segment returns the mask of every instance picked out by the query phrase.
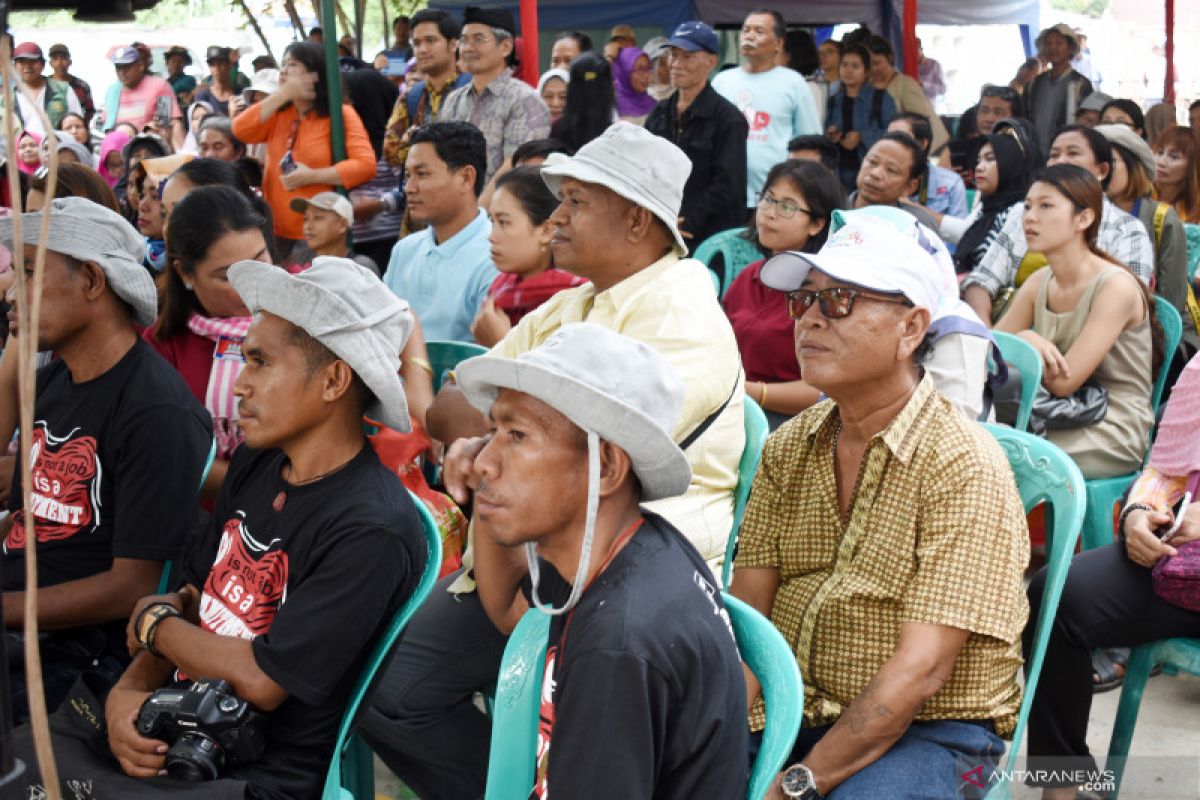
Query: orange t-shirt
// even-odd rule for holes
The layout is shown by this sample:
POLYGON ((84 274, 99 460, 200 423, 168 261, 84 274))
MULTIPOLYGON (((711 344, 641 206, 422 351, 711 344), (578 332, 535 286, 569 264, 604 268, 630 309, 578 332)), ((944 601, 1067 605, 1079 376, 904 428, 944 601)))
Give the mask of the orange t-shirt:
MULTIPOLYGON (((285 189, 281 180, 280 163, 286 154, 294 123, 299 119, 295 107, 290 105, 278 111, 264 122, 259 119, 259 103, 241 112, 232 122, 233 133, 242 143, 267 143, 267 153, 264 165, 263 195, 271 209, 275 234, 289 239, 303 239, 303 215, 291 210, 289 204, 293 198, 308 198, 336 188, 328 184, 310 184, 293 191, 285 189)), ((343 186, 348 190, 375 177, 377 167, 374 151, 360 118, 351 106, 343 105, 347 159, 333 165, 331 149, 331 122, 329 117, 318 116, 310 111, 300 122, 292 150, 294 161, 311 168, 336 167, 343 186)))

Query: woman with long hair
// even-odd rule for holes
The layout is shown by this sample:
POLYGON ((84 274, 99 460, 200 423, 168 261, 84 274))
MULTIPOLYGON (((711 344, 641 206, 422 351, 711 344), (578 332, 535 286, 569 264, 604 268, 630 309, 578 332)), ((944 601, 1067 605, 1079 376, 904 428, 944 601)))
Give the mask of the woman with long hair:
POLYGON ((284 52, 279 88, 265 99, 241 112, 233 121, 233 134, 247 144, 266 142, 267 148, 262 191, 272 211, 278 252, 285 253, 303 239, 303 216, 289 207, 292 199, 305 198, 340 187, 351 189, 371 179, 376 173, 375 153, 359 116, 349 104, 342 104, 347 158, 334 164, 330 150, 329 95, 323 50, 316 42, 305 41, 291 44, 284 52))
POLYGON ((657 102, 648 92, 652 77, 650 58, 639 47, 627 47, 622 49, 613 61, 612 69, 618 115, 620 119, 641 126, 657 102))
MULTIPOLYGON (((731 284, 723 300, 723 306, 734 330, 746 373, 745 393, 763 407, 773 428, 815 403, 820 393, 802 380, 794 342, 795 323, 788 314, 786 297, 762 284, 760 276, 765 258, 744 266, 731 284)), ((754 219, 753 236, 757 244, 769 253, 792 251, 816 253, 826 241, 833 211, 847 207, 845 191, 834 174, 818 163, 789 159, 774 166, 767 175, 754 219)))
POLYGON ((91 148, 91 135, 84 117, 78 114, 71 112, 67 112, 59 121, 57 129, 72 136, 74 140, 90 150, 91 148))
MULTIPOLYGON (((120 207, 115 195, 105 179, 95 170, 81 164, 65 163, 59 165, 54 198, 75 197, 83 197, 120 214, 120 207)), ((45 192, 47 187, 47 177, 39 174, 30 177, 25 211, 29 212, 41 210, 46 202, 45 192)))
POLYGON ((887 91, 875 89, 868 81, 870 65, 870 52, 860 44, 845 45, 839 66, 840 86, 829 98, 826 109, 825 134, 839 149, 839 163, 838 172, 844 187, 854 189, 863 157, 885 131, 897 112, 895 102, 887 91))
POLYGON ((551 128, 551 138, 558 140, 575 152, 602 133, 616 120, 616 104, 612 68, 603 57, 587 51, 574 60, 571 64, 566 106, 561 117, 551 128))
POLYGON ((1163 132, 1152 144, 1156 166, 1155 185, 1157 198, 1172 205, 1185 223, 1200 224, 1200 135, 1188 127, 1174 126, 1163 132))
POLYGON ((553 228, 549 218, 559 204, 558 198, 550 191, 542 177, 540 166, 519 166, 499 176, 488 207, 492 228, 489 238, 493 263, 501 273, 490 286, 487 296, 470 329, 476 342, 487 347, 494 346, 526 315, 560 291, 582 284, 584 280, 566 271, 554 268, 550 244, 553 228))
POLYGON ((1057 164, 1038 171, 1025 199, 1024 226, 1029 249, 1044 253, 1050 266, 1033 274, 1018 291, 1008 311, 997 324, 995 329, 1020 336, 1036 349, 1044 362, 1042 386, 1054 397, 1071 397, 1087 383, 1098 385, 1107 394, 1107 411, 1101 421, 1074 427, 1049 429, 1045 436, 1073 458, 1086 478, 1111 477, 1135 471, 1141 466, 1154 418, 1151 403, 1152 381, 1163 358, 1161 332, 1154 317, 1154 305, 1148 290, 1130 271, 1096 247, 1104 194, 1098 181, 1087 170, 1072 164, 1057 164))
POLYGON ((1125 124, 1101 124, 1094 129, 1110 141, 1114 156, 1112 173, 1106 189, 1106 196, 1115 206, 1139 219, 1150 235, 1155 255, 1155 292, 1176 307, 1184 321, 1183 335, 1190 349, 1195 350, 1200 344, 1188 305, 1188 258, 1186 233, 1179 215, 1170 204, 1154 198, 1155 160, 1150 147, 1125 124))

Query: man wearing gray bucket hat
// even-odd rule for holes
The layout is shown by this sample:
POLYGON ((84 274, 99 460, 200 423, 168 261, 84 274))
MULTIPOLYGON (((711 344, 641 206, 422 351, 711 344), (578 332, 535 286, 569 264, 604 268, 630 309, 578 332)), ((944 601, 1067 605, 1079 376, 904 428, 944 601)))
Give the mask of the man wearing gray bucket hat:
MULTIPOLYGON (((556 264, 591 282, 559 293, 525 317, 492 351, 493 355, 512 359, 536 349, 570 323, 589 322, 656 348, 684 385, 683 405, 671 433, 687 457, 693 475, 685 493, 648 504, 680 531, 712 566, 722 561, 733 521, 732 494, 737 482, 737 466, 745 443, 743 413, 744 381, 735 338, 703 264, 683 257, 687 249, 676 224, 690 162, 672 142, 620 121, 569 159, 550 158, 542 174, 563 202, 550 218, 555 229, 551 245, 556 264)), ((490 722, 472 703, 473 693, 495 681, 508 632, 497 630, 482 609, 471 578, 473 553, 467 549, 462 572, 446 577, 411 622, 364 717, 362 731, 374 750, 417 793, 428 800, 481 796, 486 780, 490 722)), ((488 434, 487 421, 455 385, 444 386, 427 415, 431 434, 450 445, 444 462, 447 487, 461 503, 468 498, 465 479, 488 434)))
POLYGON ((540 346, 514 359, 489 354, 461 363, 456 375, 469 401, 488 416, 494 433, 473 464, 478 555, 476 569, 483 605, 497 627, 510 630, 530 606, 520 587, 529 575, 531 603, 551 616, 542 711, 535 796, 598 797, 738 797, 745 793, 745 771, 737 767, 746 754, 745 699, 740 662, 713 577, 697 551, 666 520, 639 506, 641 502, 679 495, 687 489, 692 469, 671 436, 683 403, 684 387, 668 362, 652 347, 592 323, 567 324, 540 346), (513 568, 510 549, 523 543, 528 569, 513 568), (604 758, 596 758, 597 741, 603 742, 604 758))
MULTIPOLYGON (((83 198, 52 199, 38 331, 17 330, 15 309, 7 320, 13 336, 35 335, 39 350, 55 352, 57 358, 38 371, 33 429, 28 432, 32 461, 32 506, 38 540, 39 622, 49 631, 42 642, 43 677, 49 707, 57 706, 80 673, 91 668, 114 679, 128 661, 123 626, 137 599, 155 590, 165 562, 182 556, 196 503, 196 489, 212 440, 211 418, 191 394, 179 374, 138 337, 135 326, 154 322, 155 288, 141 262, 145 240, 117 213, 83 198)), ((24 559, 27 531, 20 472, 15 472, 8 506, 12 513, 0 526, 6 625, 18 631, 23 621, 24 559)), ((14 244, 13 217, 0 219, 0 241, 12 248, 23 246, 26 267, 32 266, 40 231, 41 213, 23 214, 22 241, 14 244)), ((13 707, 18 721, 26 716, 25 676, 10 665, 13 707)), ((0 397, 4 413, 16 416, 15 380, 12 392, 0 397)), ((18 309, 25 301, 15 285, 8 290, 7 301, 18 309)))
MULTIPOLYGON (((407 430, 408 416, 398 374, 398 355, 414 321, 407 307, 366 269, 346 259, 318 258, 310 269, 296 277, 270 264, 242 260, 229 269, 229 280, 255 317, 241 346, 246 363, 235 383, 245 443, 234 452, 209 525, 197 535, 172 593, 142 598, 129 616, 128 643, 136 656, 103 703, 106 744, 121 765, 119 770, 69 724, 56 725, 55 749, 63 777, 92 785, 95 797, 317 798, 333 753, 339 722, 371 647, 418 581, 426 560, 425 538, 413 501, 395 474, 380 462, 362 432, 363 411, 396 429, 407 430), (237 765, 216 761, 215 781, 188 782, 158 736, 142 736, 133 724, 148 696, 175 680, 175 669, 194 679, 221 680, 268 719, 265 747, 256 759, 243 751, 237 765)), ((64 703, 58 715, 72 720, 76 703, 64 703)), ((27 731, 17 731, 18 752, 28 741, 27 731)))

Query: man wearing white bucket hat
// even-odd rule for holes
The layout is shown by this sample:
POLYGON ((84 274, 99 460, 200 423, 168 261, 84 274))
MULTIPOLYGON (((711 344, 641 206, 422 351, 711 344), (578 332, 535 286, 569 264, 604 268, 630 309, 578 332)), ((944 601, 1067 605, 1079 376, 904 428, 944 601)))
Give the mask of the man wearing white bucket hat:
MULTIPOLYGON (((764 284, 786 292, 790 313, 796 320, 796 347, 804 379, 829 397, 780 428, 768 441, 750 494, 731 591, 769 617, 796 651, 805 682, 805 721, 780 784, 784 795, 800 798, 957 797, 963 772, 980 765, 986 781, 1015 725, 1019 704, 1020 636, 1029 611, 1021 585, 1030 547, 1021 503, 1001 447, 985 430, 960 414, 920 367, 932 316, 938 313, 944 294, 921 239, 877 220, 851 216, 817 254, 783 253, 766 262, 760 275, 764 284)), ((765 719, 756 681, 749 680, 752 730, 761 729, 765 719)))
POLYGON ((692 469, 671 434, 683 403, 684 387, 672 368, 654 348, 594 324, 568 324, 537 348, 514 359, 489 354, 462 363, 456 373, 468 400, 489 417, 494 434, 475 460, 470 482, 474 488, 480 597, 496 627, 510 629, 532 604, 552 615, 537 750, 536 797, 739 797, 745 793, 745 697, 737 648, 711 572, 693 546, 665 520, 639 505, 686 492, 692 469), (513 565, 512 548, 523 543, 528 570, 513 565), (530 602, 520 589, 527 575, 531 581, 530 602), (597 758, 596 742, 603 742, 603 757, 597 758))
POLYGON ((92 786, 96 797, 317 798, 331 759, 341 716, 371 647, 418 581, 426 559, 425 541, 414 503, 394 473, 380 462, 362 434, 363 413, 396 429, 408 430, 408 416, 397 357, 414 322, 411 313, 371 272, 346 259, 320 258, 298 277, 269 264, 243 260, 230 267, 229 279, 255 317, 241 348, 247 363, 235 383, 245 444, 234 453, 208 528, 198 536, 182 568, 179 592, 143 598, 130 616, 127 637, 134 660, 100 706, 95 700, 65 703, 57 716, 73 719, 80 707, 103 712, 104 735, 93 725, 57 724, 55 748, 63 776, 92 786), (227 681, 232 692, 267 718, 264 750, 256 757, 241 749, 237 765, 214 758, 213 781, 190 783, 159 736, 143 736, 134 725, 147 696, 181 677, 227 681), (118 759, 120 772, 97 754, 97 736, 118 759))
MULTIPOLYGON (((555 230, 551 245, 556 264, 591 282, 559 293, 527 316, 492 351, 492 355, 513 359, 542 345, 567 324, 587 321, 655 347, 684 385, 683 405, 671 433, 687 457, 693 476, 685 494, 653 501, 649 506, 682 533, 711 565, 721 563, 732 525, 732 496, 744 443, 743 376, 736 341, 703 264, 683 257, 688 249, 678 229, 679 208, 691 166, 687 156, 672 143, 628 123, 618 122, 570 158, 552 156, 543 167, 542 176, 563 201, 551 217, 555 230)), ((365 716, 362 731, 374 750, 423 800, 452 800, 484 794, 491 722, 471 703, 474 693, 495 681, 508 632, 497 630, 482 609, 471 578, 472 552, 466 551, 461 573, 446 577, 410 623, 365 716)), ((431 435, 451 445, 444 463, 447 487, 463 503, 468 498, 465 478, 486 442, 487 421, 452 383, 443 388, 427 416, 431 435)))
MULTIPOLYGON (((134 327, 152 325, 156 310, 155 287, 142 262, 146 241, 118 214, 84 198, 52 199, 38 331, 17 330, 16 313, 9 313, 11 336, 36 335, 39 350, 56 352, 57 358, 38 371, 34 423, 29 435, 32 466, 32 507, 37 535, 39 622, 46 632, 41 643, 45 694, 50 708, 57 706, 81 672, 92 669, 114 680, 128 661, 123 625, 138 598, 155 590, 164 563, 183 555, 196 504, 196 489, 212 439, 211 419, 176 372, 139 338, 134 327)), ((24 560, 28 532, 20 470, 14 471, 8 505, 11 514, 1 525, 5 623, 16 636, 23 622, 24 560)), ((13 217, 0 219, 0 241, 11 248, 24 246, 26 268, 32 267, 41 225, 41 213, 23 215, 22 241, 14 244, 13 217)), ((26 719, 25 679, 19 660, 9 665, 13 707, 17 721, 26 719)), ((11 394, 3 396, 4 413, 16 420, 15 371, 11 394)), ((26 302, 13 285, 7 301, 17 307, 26 302)))

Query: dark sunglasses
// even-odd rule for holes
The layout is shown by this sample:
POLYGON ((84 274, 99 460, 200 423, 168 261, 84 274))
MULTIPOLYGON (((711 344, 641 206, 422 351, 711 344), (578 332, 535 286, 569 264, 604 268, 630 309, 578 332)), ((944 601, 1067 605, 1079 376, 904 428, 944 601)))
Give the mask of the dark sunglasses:
POLYGON ((802 289, 789 292, 786 294, 788 314, 791 319, 798 320, 817 302, 821 315, 828 319, 841 319, 850 316, 857 298, 902 305, 911 306, 910 302, 903 296, 870 293, 864 290, 842 287, 834 287, 815 291, 802 289))

